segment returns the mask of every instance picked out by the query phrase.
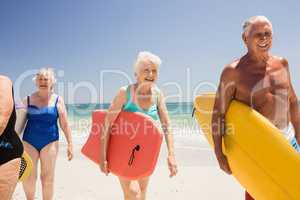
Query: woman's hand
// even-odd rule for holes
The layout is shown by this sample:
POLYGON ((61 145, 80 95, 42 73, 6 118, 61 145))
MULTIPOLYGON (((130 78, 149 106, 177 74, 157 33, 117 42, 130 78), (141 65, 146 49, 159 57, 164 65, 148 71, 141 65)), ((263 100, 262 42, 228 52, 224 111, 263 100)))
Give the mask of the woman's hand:
POLYGON ((69 161, 71 161, 73 158, 73 145, 72 144, 68 144, 67 151, 67 156, 69 161))
POLYGON ((167 159, 169 171, 170 171, 170 177, 172 177, 176 175, 178 171, 176 162, 175 157, 174 155, 169 155, 167 159))

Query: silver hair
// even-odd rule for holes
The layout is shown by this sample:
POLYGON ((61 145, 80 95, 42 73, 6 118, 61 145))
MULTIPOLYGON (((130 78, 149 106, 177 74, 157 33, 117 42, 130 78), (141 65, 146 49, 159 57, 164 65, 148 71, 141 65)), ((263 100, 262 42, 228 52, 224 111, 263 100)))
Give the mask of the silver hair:
POLYGON ((264 16, 259 16, 259 15, 257 16, 253 16, 249 18, 244 22, 242 28, 243 26, 243 33, 244 35, 245 33, 246 37, 251 29, 252 25, 256 23, 257 22, 265 22, 269 24, 272 30, 273 33, 273 31, 272 24, 268 18, 264 16))
POLYGON ((53 86, 56 82, 55 73, 53 69, 51 68, 41 68, 38 73, 34 76, 32 80, 35 82, 36 82, 37 78, 40 76, 48 77, 51 81, 51 82, 53 86))
POLYGON ((137 73, 138 73, 141 65, 140 64, 140 63, 145 61, 149 61, 155 65, 155 66, 159 68, 159 66, 160 66, 162 62, 160 58, 156 55, 150 52, 146 51, 142 51, 141 53, 140 51, 135 62, 134 67, 134 72, 137 73))

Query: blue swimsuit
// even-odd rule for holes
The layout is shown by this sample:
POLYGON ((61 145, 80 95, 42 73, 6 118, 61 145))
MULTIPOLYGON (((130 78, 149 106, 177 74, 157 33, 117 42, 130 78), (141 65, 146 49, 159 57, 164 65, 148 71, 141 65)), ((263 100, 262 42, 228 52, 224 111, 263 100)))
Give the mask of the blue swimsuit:
POLYGON ((133 84, 132 87, 129 85, 126 90, 127 98, 127 102, 124 106, 123 109, 124 111, 133 112, 140 112, 149 116, 153 119, 156 120, 160 119, 159 118, 157 104, 158 100, 159 90, 158 88, 154 88, 154 92, 153 94, 155 99, 155 103, 146 110, 139 107, 134 101, 134 88, 133 84))
POLYGON ((23 136, 23 140, 30 144, 40 152, 44 147, 52 142, 59 140, 59 130, 57 122, 59 116, 57 107, 58 97, 57 95, 54 106, 47 106, 40 108, 34 105, 30 105, 30 99, 28 95, 27 100, 28 107, 27 108, 27 119, 28 119, 25 130, 23 136))

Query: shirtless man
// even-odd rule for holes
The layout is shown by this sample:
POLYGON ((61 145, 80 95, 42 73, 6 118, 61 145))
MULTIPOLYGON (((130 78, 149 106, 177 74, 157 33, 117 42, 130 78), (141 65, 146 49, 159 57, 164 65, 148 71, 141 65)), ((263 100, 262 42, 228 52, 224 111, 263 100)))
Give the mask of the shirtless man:
MULTIPOLYGON (((222 151, 222 137, 225 132, 225 115, 232 99, 234 99, 244 103, 250 106, 268 119, 286 135, 287 139, 296 143, 300 144, 300 111, 296 95, 291 83, 288 64, 288 61, 284 58, 272 55, 269 51, 272 45, 272 35, 273 31, 271 22, 264 16, 255 16, 248 19, 243 26, 244 31, 242 35, 243 40, 248 50, 247 54, 235 61, 225 67, 222 73, 218 89, 214 108, 214 112, 212 120, 213 138, 215 145, 215 152, 220 168, 228 174, 232 174, 226 157, 222 151), (296 133, 292 135, 284 133, 288 128, 291 122, 296 133)), ((252 198, 246 191, 246 199, 251 200, 252 198)))

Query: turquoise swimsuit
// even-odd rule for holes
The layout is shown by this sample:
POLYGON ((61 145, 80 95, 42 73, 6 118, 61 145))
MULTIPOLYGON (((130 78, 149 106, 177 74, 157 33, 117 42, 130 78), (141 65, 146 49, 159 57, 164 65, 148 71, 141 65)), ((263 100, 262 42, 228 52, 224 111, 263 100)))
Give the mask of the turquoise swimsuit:
POLYGON ((134 102, 135 100, 134 95, 135 97, 134 89, 133 85, 128 85, 126 89, 127 102, 123 107, 123 111, 134 112, 140 112, 147 115, 151 117, 152 119, 157 120, 159 119, 158 110, 157 106, 158 102, 159 90, 157 87, 153 88, 153 92, 152 94, 155 99, 154 102, 156 102, 152 105, 146 110, 141 108, 134 102))

